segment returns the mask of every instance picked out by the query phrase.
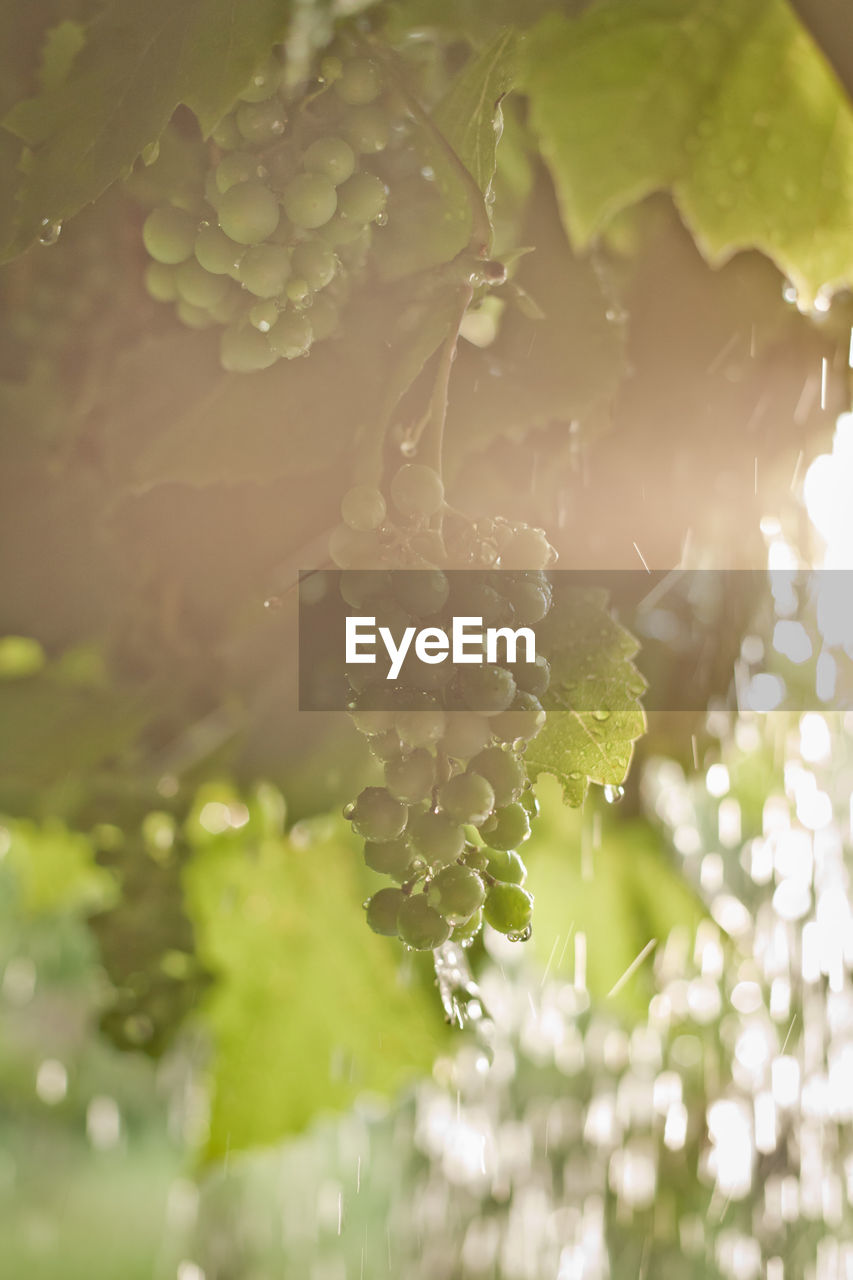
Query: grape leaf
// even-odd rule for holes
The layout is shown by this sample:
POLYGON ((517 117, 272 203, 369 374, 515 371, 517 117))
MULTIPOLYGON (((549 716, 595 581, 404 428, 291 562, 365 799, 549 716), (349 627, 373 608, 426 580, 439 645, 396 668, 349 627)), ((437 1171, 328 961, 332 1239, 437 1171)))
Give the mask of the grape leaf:
POLYGON ((211 1068, 213 1097, 206 1156, 211 1159, 303 1130, 319 1112, 345 1106, 365 1090, 389 1092, 430 1068, 445 1033, 438 997, 424 986, 400 982, 400 946, 369 932, 357 905, 365 892, 356 844, 339 823, 327 819, 298 825, 289 839, 269 838, 250 848, 223 839, 198 849, 185 870, 186 907, 194 924, 200 960, 220 977, 203 1003, 203 1018, 212 1032, 216 1051, 211 1068))
POLYGON ((505 30, 487 48, 471 59, 438 106, 433 117, 435 123, 473 177, 481 192, 487 195, 495 174, 497 146, 502 132, 501 100, 512 86, 515 74, 516 37, 512 30, 505 30))
POLYGON ((546 725, 526 751, 527 772, 533 781, 541 773, 553 773, 561 782, 567 803, 575 807, 583 802, 590 781, 602 785, 621 785, 628 772, 635 742, 645 731, 645 714, 639 700, 646 687, 644 679, 631 661, 639 646, 635 638, 612 618, 607 608, 607 593, 601 588, 557 587, 549 619, 539 627, 540 649, 550 657, 552 675, 548 695, 549 710, 546 725))
POLYGON ((179 482, 200 486, 216 483, 266 482, 280 475, 308 475, 325 469, 358 441, 362 464, 371 448, 381 448, 390 413, 452 328, 457 308, 456 285, 439 282, 417 297, 405 286, 361 293, 344 313, 347 340, 319 342, 307 360, 281 361, 268 370, 250 375, 223 373, 210 334, 179 332, 147 340, 120 358, 109 387, 105 389, 103 411, 107 421, 123 421, 122 433, 111 440, 122 467, 130 473, 132 487, 143 490, 159 483, 179 482))
POLYGON ((716 266, 741 249, 755 247, 770 257, 809 301, 822 287, 853 283, 853 110, 830 67, 784 0, 640 0, 601 0, 573 22, 555 13, 545 17, 528 36, 521 75, 530 100, 530 120, 555 181, 567 230, 578 248, 586 247, 617 212, 656 190, 670 189, 704 256, 716 266))
POLYGON ((194 110, 204 131, 209 133, 274 44, 287 32, 290 5, 279 0, 186 0, 178 5, 171 0, 114 0, 89 28, 85 46, 77 55, 63 84, 17 104, 4 120, 5 127, 35 149, 21 185, 17 229, 0 256, 10 258, 34 240, 44 222, 61 222, 95 199, 118 178, 126 175, 143 149, 157 140, 177 106, 182 103, 194 110))
POLYGON ((536 956, 554 978, 571 981, 575 976, 574 937, 582 932, 586 939, 586 984, 592 999, 629 1016, 645 1018, 654 988, 650 955, 624 983, 619 981, 650 941, 663 942, 674 926, 686 926, 692 931, 705 914, 701 902, 674 865, 659 834, 641 819, 601 821, 564 806, 557 781, 543 778, 536 788, 542 810, 524 851, 529 873, 527 886, 535 896, 533 945, 536 956))
POLYGON ((422 171, 393 185, 389 200, 389 223, 386 233, 376 243, 377 264, 384 279, 393 280, 449 263, 474 240, 485 249, 491 239, 488 206, 485 200, 495 174, 497 148, 501 129, 500 100, 510 88, 514 75, 515 35, 505 30, 482 52, 471 57, 429 119, 415 107, 415 140, 422 162, 422 171))
POLYGON ((39 72, 39 83, 42 90, 48 92, 59 89, 66 79, 77 55, 86 44, 85 29, 79 21, 64 19, 46 33, 39 72))

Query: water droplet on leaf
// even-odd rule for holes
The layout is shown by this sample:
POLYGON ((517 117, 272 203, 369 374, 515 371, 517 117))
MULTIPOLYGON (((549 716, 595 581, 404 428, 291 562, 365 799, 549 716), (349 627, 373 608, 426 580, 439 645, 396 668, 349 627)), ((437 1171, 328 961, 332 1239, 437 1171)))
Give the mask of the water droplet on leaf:
POLYGON ((41 230, 38 237, 40 244, 47 246, 55 244, 59 239, 62 229, 62 222, 59 220, 53 220, 45 217, 41 222, 41 230))

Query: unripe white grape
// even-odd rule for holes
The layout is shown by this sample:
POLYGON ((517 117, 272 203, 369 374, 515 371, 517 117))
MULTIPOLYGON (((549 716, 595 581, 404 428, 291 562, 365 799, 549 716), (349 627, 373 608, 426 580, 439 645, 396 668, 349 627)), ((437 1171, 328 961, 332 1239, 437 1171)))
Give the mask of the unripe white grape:
POLYGON ((283 206, 288 217, 294 226, 305 229, 316 229, 328 222, 334 214, 337 206, 337 192, 331 181, 321 173, 303 173, 294 178, 286 187, 282 199, 283 206))
POLYGON ((340 75, 334 82, 335 91, 344 102, 353 106, 371 103, 378 97, 381 90, 381 82, 378 70, 374 64, 367 59, 355 58, 345 62, 340 75))
POLYGON ((346 491, 341 503, 341 516, 345 523, 354 530, 369 531, 379 528, 384 522, 386 515, 386 505, 382 493, 373 486, 357 485, 346 491))
POLYGON ((313 338, 313 333, 310 322, 304 316, 291 311, 284 311, 268 334, 269 342, 273 350, 286 359, 291 359, 305 354, 310 348, 313 338))
POLYGON ((150 296, 159 302, 167 302, 175 300, 177 296, 177 288, 174 269, 166 264, 153 261, 146 266, 145 279, 146 287, 150 296))
POLYGON ((205 270, 213 274, 230 274, 237 266, 244 252, 244 247, 231 240, 220 228, 207 224, 199 230, 195 240, 194 250, 196 259, 205 270))
POLYGON ((270 244, 259 244, 251 247, 246 251, 240 263, 237 275, 240 282, 255 296, 266 299, 279 296, 284 288, 291 271, 289 252, 283 246, 270 244))
POLYGON ((207 272, 193 256, 178 267, 175 278, 179 295, 189 304, 202 308, 210 308, 223 299, 229 288, 229 282, 227 278, 207 272))
POLYGON ((327 136, 318 139, 307 148, 303 158, 303 165, 306 170, 321 173, 336 186, 345 181, 354 173, 356 160, 355 153, 349 143, 339 137, 327 136))
POLYGON ((185 211, 167 205, 153 210, 147 217, 143 226, 143 241, 150 256, 160 263, 171 265, 183 262, 192 255, 198 220, 185 211))
POLYGON ((230 372, 252 372, 266 369, 276 362, 277 356, 270 346, 266 336, 251 326, 226 328, 221 337, 220 355, 223 368, 230 372))
POLYGON ((390 482, 390 495, 397 509, 404 515, 429 517, 437 513, 444 503, 444 486, 438 473, 430 467, 415 462, 401 466, 390 482))
POLYGON ((278 225, 280 214, 278 203, 272 192, 259 181, 247 181, 232 187, 223 195, 218 211, 220 227, 231 239, 241 244, 258 244, 272 234, 278 225))

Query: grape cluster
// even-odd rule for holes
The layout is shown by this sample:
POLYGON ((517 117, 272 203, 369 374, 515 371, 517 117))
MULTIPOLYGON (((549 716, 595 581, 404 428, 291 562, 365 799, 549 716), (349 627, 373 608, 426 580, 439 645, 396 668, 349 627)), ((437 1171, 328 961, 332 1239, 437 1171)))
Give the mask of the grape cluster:
POLYGON ((382 178, 368 167, 368 158, 384 150, 392 140, 392 113, 378 66, 368 58, 327 56, 323 61, 317 83, 291 101, 285 85, 283 61, 274 53, 241 94, 236 105, 213 131, 195 189, 170 193, 169 202, 152 209, 143 225, 143 241, 151 259, 146 274, 147 289, 156 300, 175 303, 179 319, 191 329, 222 325, 220 356, 225 370, 249 373, 307 353, 314 342, 332 335, 352 278, 365 264, 374 226, 385 223, 388 189, 382 178))
MULTIPOLYGON (((548 686, 551 669, 541 654, 534 663, 418 666, 413 686, 402 673, 391 689, 374 665, 349 668, 351 718, 384 768, 385 786, 368 786, 344 812, 364 843, 365 864, 395 883, 376 892, 366 904, 367 923, 376 933, 397 936, 411 949, 432 950, 450 939, 468 946, 485 922, 516 941, 530 936, 533 898, 525 887, 526 869, 518 850, 528 838, 538 808, 524 768, 524 750, 546 721, 541 699, 548 686)), ((368 613, 397 633, 405 626, 444 626, 452 614, 482 616, 485 626, 533 626, 549 613, 552 589, 544 570, 557 556, 542 530, 501 520, 471 520, 446 508, 440 475, 425 465, 407 462, 391 478, 387 502, 380 489, 360 485, 348 490, 341 505, 342 522, 329 539, 332 558, 341 570, 340 590, 349 609, 368 613), (451 567, 477 571, 472 573, 445 573, 451 567)))

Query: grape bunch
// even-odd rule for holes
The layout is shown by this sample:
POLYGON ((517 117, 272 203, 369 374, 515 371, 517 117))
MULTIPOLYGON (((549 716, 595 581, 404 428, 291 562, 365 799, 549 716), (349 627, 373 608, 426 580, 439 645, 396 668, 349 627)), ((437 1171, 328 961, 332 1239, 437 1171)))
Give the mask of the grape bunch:
MULTIPOLYGON (((531 933, 533 897, 525 887, 527 871, 518 850, 528 838, 538 807, 525 771, 524 750, 546 721, 541 699, 549 684, 548 661, 538 654, 535 662, 417 665, 417 674, 407 678, 404 667, 391 688, 375 665, 349 667, 350 715, 384 770, 385 786, 368 786, 344 812, 364 844, 366 866, 392 880, 366 902, 367 924, 377 933, 399 937, 408 948, 431 951, 450 939, 469 946, 485 922, 515 940, 525 940, 531 933)), ((348 490, 341 505, 342 523, 330 537, 330 555, 340 570, 340 590, 348 609, 372 615, 396 635, 406 626, 446 626, 451 615, 480 616, 486 626, 533 626, 548 615, 552 589, 544 571, 557 557, 543 530, 498 519, 471 520, 447 508, 439 473, 419 463, 406 463, 391 478, 388 503, 380 489, 361 485, 348 490), (447 573, 453 567, 474 572, 447 573)))
POLYGON ((388 189, 381 176, 369 167, 369 159, 403 136, 405 123, 395 119, 378 65, 367 57, 330 55, 323 59, 317 81, 291 101, 280 56, 274 53, 242 92, 233 110, 215 127, 198 170, 198 182, 169 193, 168 202, 154 206, 143 224, 143 241, 151 259, 146 272, 146 288, 156 300, 175 303, 179 320, 193 329, 221 325, 220 360, 227 371, 248 372, 264 369, 279 361, 307 354, 313 343, 333 334, 352 279, 365 265, 374 226, 385 223, 388 189))

